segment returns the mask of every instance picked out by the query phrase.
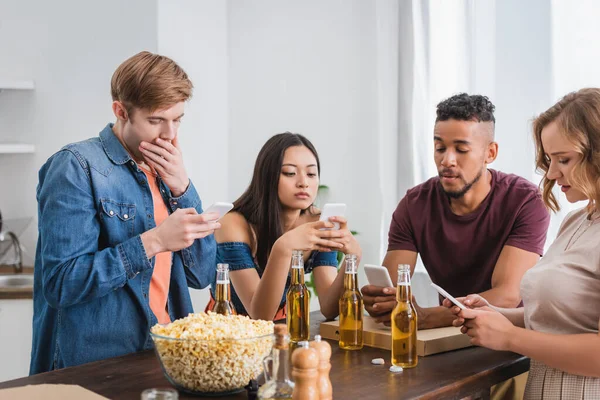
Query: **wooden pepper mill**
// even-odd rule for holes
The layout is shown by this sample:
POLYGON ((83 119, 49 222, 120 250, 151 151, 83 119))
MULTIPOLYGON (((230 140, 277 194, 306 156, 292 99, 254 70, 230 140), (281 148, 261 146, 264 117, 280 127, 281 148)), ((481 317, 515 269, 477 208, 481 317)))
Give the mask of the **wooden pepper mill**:
POLYGON ((329 375, 331 368, 330 360, 332 351, 330 344, 326 341, 322 341, 320 335, 315 335, 314 341, 310 342, 310 347, 316 350, 319 356, 319 365, 318 369, 319 375, 317 385, 319 390, 320 400, 332 400, 332 386, 329 375))
POLYGON ((292 374, 295 384, 292 397, 293 400, 319 400, 319 392, 317 383, 318 377, 319 356, 316 350, 310 348, 308 341, 300 341, 296 349, 292 354, 292 374))

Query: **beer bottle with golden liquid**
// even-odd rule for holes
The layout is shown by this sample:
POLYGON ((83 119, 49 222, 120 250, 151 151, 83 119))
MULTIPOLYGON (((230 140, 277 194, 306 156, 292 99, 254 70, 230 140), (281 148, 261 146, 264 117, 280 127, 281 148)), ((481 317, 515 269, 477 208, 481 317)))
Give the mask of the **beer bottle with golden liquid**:
POLYGON ((417 315, 416 310, 412 302, 412 295, 410 275, 410 266, 405 264, 399 264, 398 269, 397 294, 397 304, 391 315, 392 345, 392 365, 404 368, 411 368, 417 366, 418 361, 417 350, 417 315))
POLYGON ((308 340, 310 333, 309 326, 310 298, 310 294, 304 280, 304 267, 303 252, 300 250, 293 250, 291 270, 291 284, 286 295, 286 319, 291 342, 295 343, 308 340))
POLYGON ((224 315, 233 315, 237 314, 236 310, 231 301, 229 274, 229 265, 219 263, 217 266, 216 293, 215 305, 212 310, 213 312, 224 315))
POLYGON ((362 296, 358 288, 357 273, 357 259, 356 255, 346 255, 345 260, 344 291, 339 301, 339 348, 346 350, 360 350, 363 346, 363 314, 364 306, 362 296))

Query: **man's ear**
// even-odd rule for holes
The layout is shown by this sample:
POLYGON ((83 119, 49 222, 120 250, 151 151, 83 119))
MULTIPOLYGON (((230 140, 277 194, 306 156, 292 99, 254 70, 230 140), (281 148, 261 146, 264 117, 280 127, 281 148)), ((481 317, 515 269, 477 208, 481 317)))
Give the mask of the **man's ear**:
POLYGON ((112 104, 112 109, 114 114, 117 119, 122 121, 124 122, 128 120, 129 118, 128 112, 125 106, 119 101, 114 101, 112 104))
POLYGON ((486 156, 485 160, 486 164, 491 164, 497 158, 498 152, 498 146, 497 142, 490 142, 487 146, 486 152, 486 156))

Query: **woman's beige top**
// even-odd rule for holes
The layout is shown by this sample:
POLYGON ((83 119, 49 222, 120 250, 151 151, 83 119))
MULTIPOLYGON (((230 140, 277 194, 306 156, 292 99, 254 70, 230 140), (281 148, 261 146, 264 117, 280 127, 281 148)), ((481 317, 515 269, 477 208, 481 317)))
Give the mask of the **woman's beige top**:
MULTIPOLYGON (((524 275, 521 284, 521 294, 524 305, 525 326, 529 329, 542 332, 557 334, 576 334, 589 333, 598 334, 600 318, 600 219, 596 215, 590 220, 585 207, 569 214, 563 222, 556 239, 541 260, 524 275)), ((573 375, 548 367, 533 359, 525 399, 551 399, 572 398, 583 399, 600 398, 600 379, 573 375)))
POLYGON ((541 260, 524 275, 521 284, 521 295, 524 303, 525 323, 527 328, 537 331, 560 334, 598 333, 600 317, 600 218, 588 220, 586 208, 571 212, 565 219, 555 240, 541 260))

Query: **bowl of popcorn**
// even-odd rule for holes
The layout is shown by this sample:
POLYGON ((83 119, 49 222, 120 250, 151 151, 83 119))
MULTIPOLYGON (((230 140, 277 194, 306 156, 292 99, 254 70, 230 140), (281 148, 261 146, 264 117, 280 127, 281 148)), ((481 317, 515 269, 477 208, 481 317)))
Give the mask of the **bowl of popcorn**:
POLYGON ((189 393, 203 395, 225 395, 242 391, 247 384, 261 374, 263 369, 263 359, 271 352, 273 341, 273 323, 269 321, 255 320, 240 315, 226 316, 209 312, 190 314, 186 317, 165 325, 158 324, 151 328, 150 334, 154 342, 155 351, 167 378, 178 390, 189 393))

